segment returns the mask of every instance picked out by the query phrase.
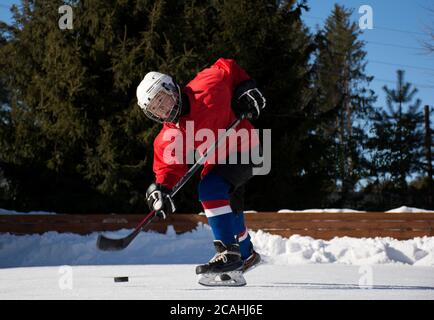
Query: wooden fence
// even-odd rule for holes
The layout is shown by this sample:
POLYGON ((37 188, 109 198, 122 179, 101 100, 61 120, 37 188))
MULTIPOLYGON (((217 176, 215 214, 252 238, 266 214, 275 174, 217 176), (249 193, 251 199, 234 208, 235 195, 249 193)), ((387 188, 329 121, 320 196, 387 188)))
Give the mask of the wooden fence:
MULTIPOLYGON (((364 237, 392 237, 398 239, 407 239, 424 236, 434 236, 434 213, 390 213, 378 212, 356 213, 286 213, 262 212, 246 214, 246 223, 250 230, 261 230, 286 237, 296 234, 327 240, 337 236, 364 237)), ((60 214, 56 215, 0 215, 0 233, 9 233, 21 235, 32 234, 40 234, 51 231, 85 234, 98 231, 113 231, 125 228, 131 229, 142 219, 144 215, 71 215, 60 214)), ((196 227, 199 222, 206 223, 206 217, 195 214, 174 214, 164 221, 153 221, 148 229, 160 232, 165 232, 168 225, 172 225, 177 233, 189 232, 196 227)))

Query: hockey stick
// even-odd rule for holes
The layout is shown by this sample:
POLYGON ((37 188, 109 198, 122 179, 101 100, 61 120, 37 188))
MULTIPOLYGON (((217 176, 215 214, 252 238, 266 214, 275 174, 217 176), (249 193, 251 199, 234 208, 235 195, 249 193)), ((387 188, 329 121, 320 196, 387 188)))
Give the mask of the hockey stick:
MULTIPOLYGON (((109 238, 103 235, 99 235, 97 241, 97 246, 100 250, 107 251, 117 251, 125 249, 135 238, 141 231, 145 227, 156 217, 154 209, 135 227, 134 231, 125 237, 124 238, 116 239, 109 238)), ((226 130, 225 134, 220 137, 215 144, 208 149, 187 172, 178 182, 174 187, 170 195, 173 198, 178 192, 204 163, 207 159, 209 154, 213 152, 219 146, 220 142, 228 137, 229 131, 237 126, 244 117, 243 116, 238 119, 234 121, 230 124, 226 130)))

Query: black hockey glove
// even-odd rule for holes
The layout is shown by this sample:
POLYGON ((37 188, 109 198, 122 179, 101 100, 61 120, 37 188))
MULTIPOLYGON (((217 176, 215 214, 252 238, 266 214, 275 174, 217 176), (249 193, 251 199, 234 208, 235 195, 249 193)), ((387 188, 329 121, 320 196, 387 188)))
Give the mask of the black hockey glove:
POLYGON ((148 188, 146 192, 146 200, 150 210, 155 210, 157 216, 162 217, 160 218, 166 219, 167 215, 172 214, 176 209, 173 201, 170 195, 171 191, 167 188, 159 184, 152 183, 148 188))
POLYGON ((246 80, 239 84, 235 90, 233 96, 232 107, 234 111, 238 118, 244 117, 250 120, 254 120, 258 118, 260 114, 261 110, 265 108, 266 104, 266 100, 262 94, 257 87, 255 80, 246 80))

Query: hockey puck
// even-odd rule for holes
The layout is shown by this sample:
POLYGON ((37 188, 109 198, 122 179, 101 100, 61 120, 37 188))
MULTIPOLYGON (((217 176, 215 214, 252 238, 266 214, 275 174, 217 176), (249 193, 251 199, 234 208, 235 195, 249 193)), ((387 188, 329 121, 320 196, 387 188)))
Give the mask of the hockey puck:
POLYGON ((128 277, 115 277, 114 280, 114 282, 127 282, 129 281, 128 277))

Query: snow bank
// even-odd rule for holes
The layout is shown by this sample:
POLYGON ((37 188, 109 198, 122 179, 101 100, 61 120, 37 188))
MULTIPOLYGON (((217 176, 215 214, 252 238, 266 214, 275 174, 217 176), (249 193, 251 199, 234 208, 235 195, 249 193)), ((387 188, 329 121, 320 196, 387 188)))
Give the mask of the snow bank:
MULTIPOLYGON (((161 234, 153 231, 141 233, 126 250, 115 252, 104 252, 96 249, 96 241, 98 233, 82 236, 77 234, 50 232, 40 235, 31 235, 17 236, 9 234, 0 234, 0 267, 48 266, 61 265, 109 265, 132 264, 161 264, 176 263, 181 264, 202 262, 209 259, 214 253, 211 246, 212 236, 209 226, 201 224, 195 230, 180 235, 176 234, 172 226, 168 227, 166 234, 161 234)), ((108 232, 107 235, 114 238, 119 238, 128 234, 131 230, 124 230, 114 232, 108 232)))
POLYGON ((434 211, 427 210, 423 209, 416 208, 404 206, 401 206, 401 207, 387 211, 385 212, 390 213, 394 213, 409 212, 413 212, 422 213, 420 212, 429 213, 434 213, 434 211))
POLYGON ((37 211, 33 211, 24 213, 22 212, 18 212, 13 210, 9 210, 0 208, 0 214, 3 215, 11 215, 20 214, 39 215, 52 215, 57 214, 53 212, 37 211))
POLYGON ((270 263, 282 265, 324 263, 335 263, 352 265, 395 264, 395 263, 422 266, 434 266, 434 237, 415 238, 410 240, 401 241, 391 238, 363 238, 337 237, 329 241, 313 239, 314 238, 295 235, 291 236, 289 239, 276 235, 269 234, 260 230, 252 235, 252 239, 256 247, 261 253, 265 255, 270 263))
POLYGON ((297 210, 282 209, 277 211, 279 212, 277 213, 362 213, 367 211, 360 211, 349 209, 315 209, 297 210))
MULTIPOLYGON (((335 208, 331 208, 329 209, 315 209, 297 210, 283 209, 276 211, 279 213, 363 213, 367 211, 362 211, 350 209, 342 208, 343 209, 335 208)), ((434 211, 404 206, 387 211, 385 212, 390 213, 413 212, 417 212, 434 213, 434 211)), ((40 215, 53 214, 57 214, 53 212, 33 211, 24 213, 0 208, 0 214, 4 215, 21 214, 40 215)), ((255 210, 245 210, 244 212, 248 214, 259 213, 255 210)), ((204 211, 199 213, 199 215, 205 215, 204 211)))
MULTIPOLYGON (((194 264, 206 262, 214 253, 212 246, 212 234, 208 225, 200 224, 194 231, 178 235, 170 225, 166 234, 161 234, 154 232, 142 232, 128 248, 119 252, 104 252, 97 250, 95 243, 98 234, 94 233, 87 236, 82 236, 74 234, 60 234, 56 232, 51 232, 40 235, 17 236, 9 234, 0 234, 0 268, 11 267, 74 265, 170 264, 194 264)), ((262 231, 251 232, 252 239, 257 251, 263 255, 265 261, 271 264, 284 265, 324 263, 334 263, 351 265, 374 264, 393 264, 397 263, 421 266, 434 266, 434 237, 417 238, 406 241, 400 241, 390 238, 360 239, 345 237, 326 241, 295 235, 288 239, 266 233, 262 231)), ((130 230, 117 231, 108 234, 113 237, 120 237, 126 235, 130 230)))
MULTIPOLYGON (((314 209, 298 210, 294 210, 284 209, 278 210, 278 213, 363 213, 367 211, 361 211, 350 209, 336 209, 330 208, 332 209, 314 209)), ((404 212, 406 213, 410 212, 419 213, 434 213, 434 211, 404 206, 401 206, 401 207, 387 211, 385 212, 390 213, 400 213, 404 212)))

